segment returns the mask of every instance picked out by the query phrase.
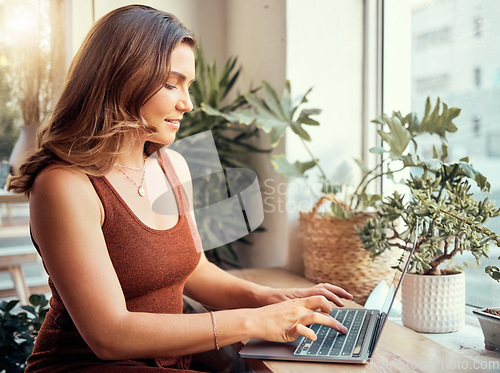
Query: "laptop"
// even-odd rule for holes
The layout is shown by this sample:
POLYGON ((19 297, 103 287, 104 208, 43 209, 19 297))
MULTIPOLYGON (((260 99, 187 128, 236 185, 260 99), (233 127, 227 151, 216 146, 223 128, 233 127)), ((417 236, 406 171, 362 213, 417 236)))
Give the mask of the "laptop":
POLYGON ((281 360, 365 364, 371 359, 388 316, 396 297, 404 276, 408 269, 409 264, 417 243, 417 233, 415 237, 412 248, 400 258, 399 265, 395 266, 395 273, 392 283, 388 285, 388 293, 384 303, 380 310, 374 309, 355 309, 341 308, 335 309, 329 314, 348 328, 348 333, 342 334, 329 327, 317 324, 307 326, 314 330, 318 338, 315 342, 305 337, 300 337, 295 341, 287 343, 272 342, 256 339, 251 340, 238 352, 242 358, 254 358, 268 360, 281 360))

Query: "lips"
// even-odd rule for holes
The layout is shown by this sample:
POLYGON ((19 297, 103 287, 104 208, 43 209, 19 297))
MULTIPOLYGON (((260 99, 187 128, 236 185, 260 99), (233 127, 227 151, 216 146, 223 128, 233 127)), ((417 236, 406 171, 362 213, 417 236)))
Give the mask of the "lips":
POLYGON ((180 125, 180 120, 177 120, 165 119, 165 122, 172 128, 176 130, 179 129, 180 125))

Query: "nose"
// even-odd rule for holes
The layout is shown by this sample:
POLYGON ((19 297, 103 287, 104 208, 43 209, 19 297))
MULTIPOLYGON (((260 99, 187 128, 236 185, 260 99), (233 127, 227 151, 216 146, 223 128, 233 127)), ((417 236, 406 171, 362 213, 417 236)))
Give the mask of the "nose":
POLYGON ((186 92, 179 100, 177 104, 177 109, 180 111, 184 112, 188 112, 192 111, 193 107, 193 102, 192 104, 191 98, 189 92, 186 92))

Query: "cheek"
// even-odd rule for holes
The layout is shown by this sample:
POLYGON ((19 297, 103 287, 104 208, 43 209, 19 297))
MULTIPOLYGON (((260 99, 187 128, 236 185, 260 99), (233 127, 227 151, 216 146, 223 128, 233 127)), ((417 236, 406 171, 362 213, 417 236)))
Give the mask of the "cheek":
POLYGON ((156 119, 163 116, 165 112, 166 105, 165 104, 165 100, 161 100, 155 95, 143 106, 141 110, 141 114, 143 118, 150 121, 156 119))

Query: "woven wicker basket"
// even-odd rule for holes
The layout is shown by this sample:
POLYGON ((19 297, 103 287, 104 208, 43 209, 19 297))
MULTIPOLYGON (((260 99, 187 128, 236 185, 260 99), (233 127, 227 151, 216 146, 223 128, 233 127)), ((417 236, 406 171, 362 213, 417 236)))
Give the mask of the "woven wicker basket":
POLYGON ((325 195, 317 201, 311 212, 301 213, 299 218, 303 245, 304 247, 303 256, 305 268, 305 277, 314 282, 328 282, 344 288, 354 295, 354 301, 360 304, 364 304, 373 288, 383 279, 391 277, 395 270, 391 268, 397 261, 397 253, 387 251, 373 260, 369 252, 363 249, 361 241, 353 226, 361 227, 372 214, 364 213, 355 213, 350 219, 344 219, 320 216, 317 211, 325 201, 340 204, 334 197, 325 195))

